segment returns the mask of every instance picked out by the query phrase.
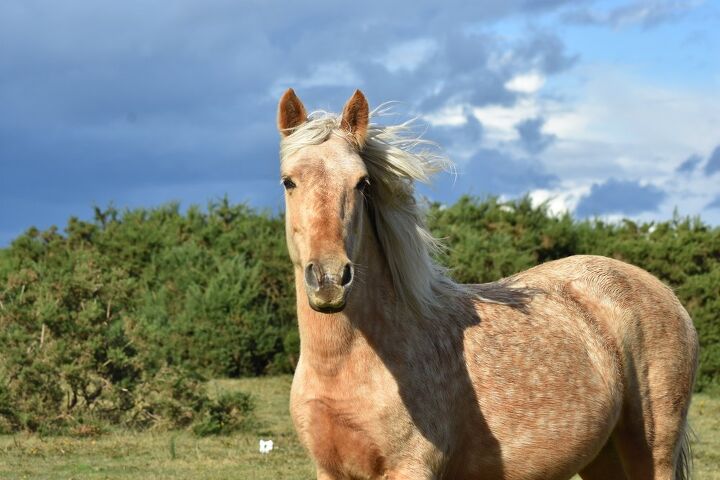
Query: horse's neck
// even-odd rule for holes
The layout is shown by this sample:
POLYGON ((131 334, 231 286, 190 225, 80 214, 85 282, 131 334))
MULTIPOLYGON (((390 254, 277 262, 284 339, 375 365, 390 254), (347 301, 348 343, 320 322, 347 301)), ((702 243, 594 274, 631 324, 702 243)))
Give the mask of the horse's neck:
POLYGON ((368 232, 362 242, 363 247, 356 264, 356 280, 349 295, 347 307, 340 313, 328 315, 316 312, 310 308, 307 299, 302 273, 297 271, 295 276, 296 286, 298 320, 301 340, 301 355, 305 363, 319 373, 331 375, 339 373, 339 369, 350 360, 366 359, 377 354, 374 350, 383 346, 377 344, 381 332, 386 332, 403 319, 398 318, 398 313, 401 309, 396 308, 392 282, 387 263, 372 232, 368 232))

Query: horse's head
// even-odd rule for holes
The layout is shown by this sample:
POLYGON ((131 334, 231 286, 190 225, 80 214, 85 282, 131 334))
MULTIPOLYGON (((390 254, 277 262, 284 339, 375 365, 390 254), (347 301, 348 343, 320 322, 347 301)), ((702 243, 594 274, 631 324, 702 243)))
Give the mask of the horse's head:
POLYGON ((368 104, 363 94, 358 89, 345 106, 339 124, 333 125, 321 142, 305 139, 302 135, 311 135, 300 128, 307 120, 306 109, 291 88, 281 98, 278 111, 278 127, 283 137, 283 152, 281 166, 281 178, 285 189, 286 211, 286 233, 289 252, 297 273, 303 279, 309 303, 316 312, 331 313, 341 311, 345 306, 355 273, 353 265, 357 258, 362 233, 365 203, 364 194, 369 185, 368 171, 359 153, 367 136, 369 116, 368 104))

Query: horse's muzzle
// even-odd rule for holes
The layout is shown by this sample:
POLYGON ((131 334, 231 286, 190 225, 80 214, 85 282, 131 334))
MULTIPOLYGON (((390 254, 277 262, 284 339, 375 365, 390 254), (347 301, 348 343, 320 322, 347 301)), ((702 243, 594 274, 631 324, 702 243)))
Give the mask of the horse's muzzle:
POLYGON ((336 313, 342 311, 345 306, 348 292, 353 280, 353 266, 348 262, 327 262, 323 263, 310 261, 306 266, 304 278, 309 304, 314 310, 323 313, 336 313))

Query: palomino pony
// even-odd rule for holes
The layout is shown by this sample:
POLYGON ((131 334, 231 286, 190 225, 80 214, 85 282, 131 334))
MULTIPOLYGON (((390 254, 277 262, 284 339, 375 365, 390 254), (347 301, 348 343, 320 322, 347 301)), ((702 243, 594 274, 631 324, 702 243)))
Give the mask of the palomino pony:
POLYGON ((282 180, 286 190, 286 237, 295 272, 301 352, 291 391, 291 412, 298 435, 316 463, 318 479, 539 479, 567 479, 579 472, 583 479, 687 479, 690 460, 685 430, 697 359, 697 336, 689 316, 669 288, 644 270, 612 259, 595 256, 577 256, 547 263, 492 284, 462 285, 453 282, 431 257, 437 243, 425 228, 414 196, 413 181, 424 181, 442 166, 442 160, 421 149, 424 142, 410 135, 407 124, 386 127, 370 124, 367 99, 357 90, 339 116, 320 113, 309 116, 293 90, 286 91, 279 104, 282 180))

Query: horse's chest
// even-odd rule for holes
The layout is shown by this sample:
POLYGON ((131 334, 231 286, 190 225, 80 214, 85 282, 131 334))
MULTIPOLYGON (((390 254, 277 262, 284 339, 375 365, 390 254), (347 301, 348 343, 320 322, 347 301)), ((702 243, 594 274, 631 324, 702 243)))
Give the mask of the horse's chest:
POLYGON ((340 476, 363 478, 377 478, 382 476, 386 468, 387 458, 383 453, 382 442, 382 426, 369 418, 370 412, 365 411, 361 405, 354 405, 348 402, 338 402, 325 399, 314 399, 305 402, 296 408, 293 413, 299 431, 302 438, 318 465, 328 472, 340 476))

